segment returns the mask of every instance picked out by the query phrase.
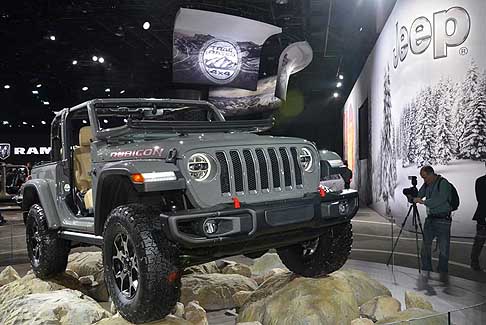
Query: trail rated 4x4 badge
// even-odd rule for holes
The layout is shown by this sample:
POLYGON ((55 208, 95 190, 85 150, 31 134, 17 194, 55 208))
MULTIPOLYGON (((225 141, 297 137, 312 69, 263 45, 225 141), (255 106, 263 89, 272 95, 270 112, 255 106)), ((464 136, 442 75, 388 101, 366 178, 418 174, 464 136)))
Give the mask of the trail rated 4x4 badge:
POLYGON ((204 75, 210 80, 215 83, 222 84, 226 84, 234 80, 240 71, 241 67, 241 52, 239 46, 235 43, 217 39, 212 39, 205 44, 202 48, 199 57, 199 61, 200 67, 204 75))
POLYGON ((0 143, 0 159, 4 160, 8 158, 10 155, 10 144, 6 143, 0 143))

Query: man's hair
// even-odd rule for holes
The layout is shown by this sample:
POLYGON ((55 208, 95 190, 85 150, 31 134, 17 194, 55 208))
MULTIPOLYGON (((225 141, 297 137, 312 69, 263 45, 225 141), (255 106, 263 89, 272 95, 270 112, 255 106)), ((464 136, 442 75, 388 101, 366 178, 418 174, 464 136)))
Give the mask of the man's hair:
POLYGON ((423 167, 422 167, 420 171, 421 173, 423 172, 427 174, 428 175, 435 174, 435 173, 434 169, 430 166, 425 166, 423 167))

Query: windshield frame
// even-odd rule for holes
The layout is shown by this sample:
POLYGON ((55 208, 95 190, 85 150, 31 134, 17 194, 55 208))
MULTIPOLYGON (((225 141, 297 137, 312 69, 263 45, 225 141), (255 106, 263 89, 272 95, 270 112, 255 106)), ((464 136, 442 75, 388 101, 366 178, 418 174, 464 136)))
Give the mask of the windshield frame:
POLYGON ((142 99, 124 98, 122 99, 95 99, 72 108, 70 112, 87 105, 89 118, 94 132, 94 137, 98 140, 108 140, 112 138, 124 136, 130 136, 130 134, 140 134, 140 130, 157 131, 168 131, 172 133, 181 134, 205 132, 262 132, 272 127, 272 119, 260 120, 246 120, 226 121, 223 115, 212 103, 201 100, 165 99, 142 99), (145 106, 143 105, 172 104, 176 104, 200 106, 204 106, 210 109, 214 113, 217 120, 209 122, 195 121, 164 121, 142 120, 129 120, 126 125, 105 129, 101 128, 97 112, 96 104, 108 104, 119 105, 128 104, 145 106))

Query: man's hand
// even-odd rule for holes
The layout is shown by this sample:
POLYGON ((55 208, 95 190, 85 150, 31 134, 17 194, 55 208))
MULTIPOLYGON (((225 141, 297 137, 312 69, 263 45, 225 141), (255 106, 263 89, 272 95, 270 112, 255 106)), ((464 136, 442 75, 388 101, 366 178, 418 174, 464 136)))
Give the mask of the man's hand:
POLYGON ((418 198, 414 198, 413 201, 415 203, 424 204, 424 200, 421 200, 423 199, 416 197, 418 198))

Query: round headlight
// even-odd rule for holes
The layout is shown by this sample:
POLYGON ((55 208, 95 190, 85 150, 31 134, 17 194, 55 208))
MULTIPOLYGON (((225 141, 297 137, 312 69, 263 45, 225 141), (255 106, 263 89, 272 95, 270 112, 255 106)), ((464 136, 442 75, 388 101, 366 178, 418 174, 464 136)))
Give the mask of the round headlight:
POLYGON ((190 175, 197 181, 201 181, 206 180, 209 176, 211 172, 211 163, 209 158, 207 155, 200 153, 196 153, 189 158, 187 167, 190 175))
POLYGON ((306 148, 302 148, 300 154, 300 158, 301 164, 303 169, 308 172, 312 169, 313 163, 313 157, 310 150, 306 148))

